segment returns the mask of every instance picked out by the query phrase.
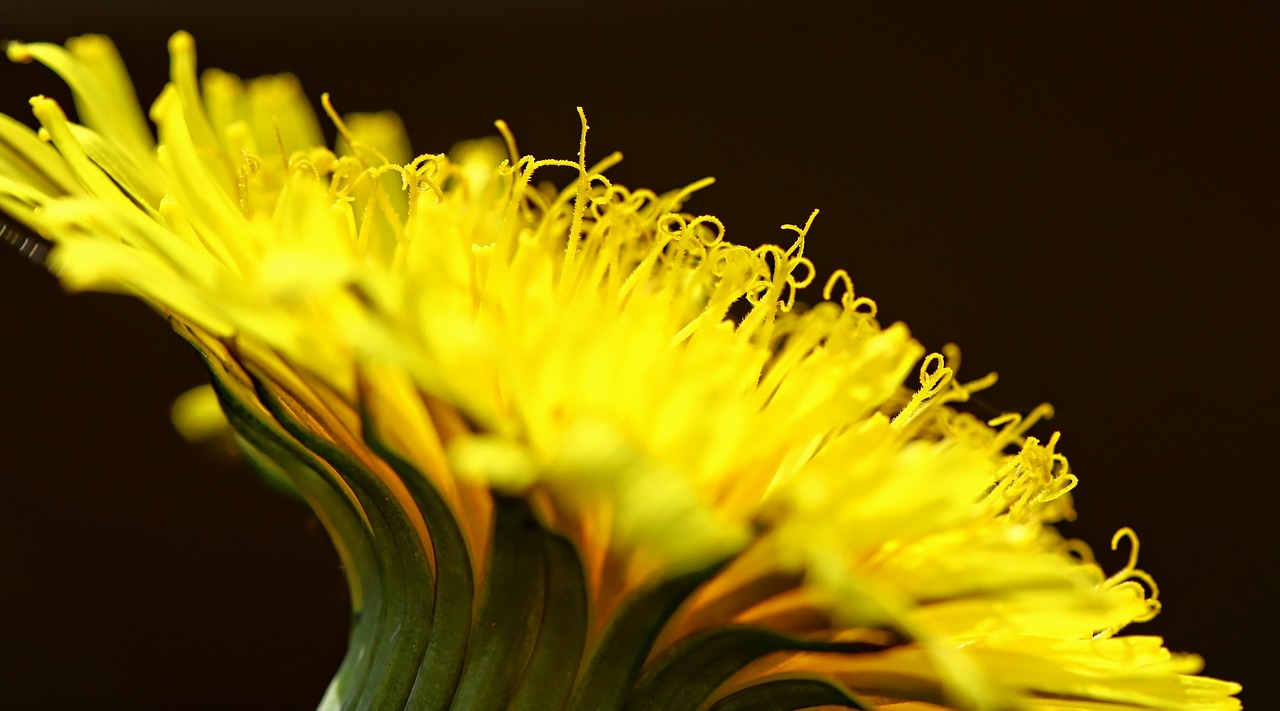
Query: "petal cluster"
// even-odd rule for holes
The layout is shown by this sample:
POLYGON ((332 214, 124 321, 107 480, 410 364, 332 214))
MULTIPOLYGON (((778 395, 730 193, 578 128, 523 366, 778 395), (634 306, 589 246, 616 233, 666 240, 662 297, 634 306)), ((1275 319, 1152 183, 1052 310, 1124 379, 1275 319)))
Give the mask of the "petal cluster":
MULTIPOLYGON (((460 144, 447 153, 412 155, 398 118, 390 114, 338 115, 326 95, 321 101, 340 138, 331 150, 298 81, 285 75, 245 81, 215 70, 197 78, 193 40, 181 32, 171 40, 172 80, 144 118, 117 52, 105 37, 87 36, 59 45, 11 43, 9 58, 46 64, 71 85, 78 123, 50 98, 32 99, 38 131, 0 115, 0 210, 54 245, 49 265, 69 289, 132 293, 162 313, 210 362, 231 422, 290 419, 323 450, 332 447, 368 473, 376 502, 338 476, 327 495, 300 484, 299 471, 343 470, 333 463, 297 463, 237 428, 239 444, 258 468, 318 510, 352 568, 367 554, 347 532, 371 525, 372 509, 396 510, 438 579, 441 535, 415 495, 423 483, 438 493, 461 536, 478 587, 492 571, 487 554, 501 544, 499 501, 522 500, 540 527, 570 541, 580 556, 592 617, 587 646, 609 636, 610 620, 646 589, 700 571, 710 572, 662 626, 649 661, 716 630, 748 626, 806 643, 748 660, 716 687, 709 702, 726 707, 770 681, 816 674, 869 703, 895 708, 1170 709, 1201 711, 1239 708, 1234 684, 1198 677, 1199 659, 1169 653, 1158 639, 1117 634, 1158 612, 1155 585, 1134 561, 1107 577, 1082 543, 1062 539, 1052 524, 1074 515, 1069 493, 1076 481, 1057 445, 1026 435, 1047 410, 982 422, 959 407, 995 377, 961 384, 955 350, 929 356, 901 324, 881 326, 872 303, 839 270, 812 305, 799 296, 816 275, 804 251, 812 222, 787 226, 788 244, 751 248, 728 241, 722 221, 683 208, 709 180, 664 193, 615 185, 605 173, 621 156, 587 161, 585 115, 575 160, 523 156, 501 121, 500 138, 460 144)), ((184 397, 177 420, 202 436, 219 426, 212 390, 184 397)))

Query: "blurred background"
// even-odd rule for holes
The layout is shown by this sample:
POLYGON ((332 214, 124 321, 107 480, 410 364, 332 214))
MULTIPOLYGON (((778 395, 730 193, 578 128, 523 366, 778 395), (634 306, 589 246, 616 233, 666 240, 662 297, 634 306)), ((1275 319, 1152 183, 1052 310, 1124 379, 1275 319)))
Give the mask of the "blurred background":
MULTIPOLYGON (((402 113, 417 150, 439 152, 458 140, 491 134, 494 118, 509 121, 525 153, 571 159, 577 150, 579 104, 590 119, 588 158, 619 149, 628 157, 610 176, 634 187, 674 188, 711 174, 719 180, 687 208, 723 218, 731 239, 752 245, 787 238, 777 227, 821 209, 808 246, 822 281, 838 265, 849 268, 859 292, 877 299, 884 321, 904 320, 928 347, 959 342, 968 379, 996 369, 1002 380, 975 405, 984 414, 1054 403, 1064 451, 1082 480, 1076 494, 1081 517, 1067 531, 1092 543, 1108 570, 1122 567, 1126 553, 1106 548, 1114 529, 1133 525, 1143 542, 1140 564, 1160 581, 1165 614, 1129 631, 1164 635, 1170 648, 1204 653, 1210 674, 1243 682, 1252 708, 1271 708, 1277 633, 1275 570, 1276 312, 1280 26, 1267 5, 1154 3, 901 7, 888 3, 633 3, 250 2, 150 3, 139 0, 0 0, 0 38, 59 41, 84 32, 109 33, 119 45, 146 105, 166 81, 166 37, 180 27, 196 34, 202 64, 247 76, 293 70, 313 99, 329 90, 341 112, 390 108, 402 113)), ((349 613, 338 561, 316 520, 237 466, 189 448, 170 428, 172 398, 205 379, 196 355, 143 306, 119 297, 62 294, 52 278, 11 250, 0 249, 0 706, 7 709, 313 709, 343 652, 349 613)), ((58 78, 40 66, 0 65, 0 110, 25 120, 33 93, 68 98, 58 78)))

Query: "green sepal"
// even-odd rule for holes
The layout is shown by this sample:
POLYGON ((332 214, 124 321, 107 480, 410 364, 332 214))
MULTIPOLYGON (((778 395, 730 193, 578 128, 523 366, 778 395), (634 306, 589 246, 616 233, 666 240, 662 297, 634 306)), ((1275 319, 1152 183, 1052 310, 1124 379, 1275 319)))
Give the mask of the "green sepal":
POLYGON ((285 466, 272 457, 268 456, 238 433, 235 438, 236 443, 247 464, 267 487, 296 501, 306 503, 306 499, 302 493, 295 485, 291 476, 287 471, 285 466))
POLYGON ((777 571, 754 578, 723 592, 715 598, 700 604, 696 614, 701 627, 708 628, 731 625, 736 617, 743 612, 768 599, 798 588, 803 580, 802 574, 777 571))
POLYGON ((421 471, 395 452, 381 437, 371 416, 362 401, 360 411, 363 437, 371 450, 390 466, 403 481, 420 510, 429 532, 435 560, 435 576, 436 594, 428 643, 407 705, 415 711, 444 711, 450 707, 466 658, 475 595, 472 562, 464 535, 450 506, 421 471))
POLYGON ((383 586, 383 613, 379 623, 380 633, 363 692, 353 707, 355 711, 379 711, 404 709, 417 677, 418 669, 425 654, 434 603, 434 587, 426 551, 409 516, 387 486, 353 456, 321 437, 297 420, 286 404, 258 380, 253 381, 260 399, 275 419, 304 446, 329 464, 347 484, 356 496, 373 532, 383 586))
POLYGON ((763 628, 748 626, 732 626, 708 630, 694 634, 674 644, 649 665, 631 697, 627 707, 629 711, 696 711, 726 681, 749 664, 769 654, 786 651, 855 654, 883 650, 885 646, 862 643, 805 640, 763 628))
POLYGON ((874 707, 868 703, 860 700, 845 688, 834 681, 815 676, 795 675, 786 675, 765 680, 731 694, 711 705, 706 711, 795 711, 823 706, 835 706, 864 711, 874 711, 874 707))
POLYGON ((505 711, 532 655, 541 623, 546 589, 546 563, 540 525, 524 500, 494 495, 493 533, 490 557, 479 614, 470 641, 462 674, 453 701, 453 708, 468 711, 505 711))
POLYGON ((675 612, 698 587, 721 571, 728 561, 718 561, 709 566, 668 579, 640 590, 620 605, 612 617, 599 641, 590 652, 586 665, 579 673, 568 707, 570 711, 615 711, 622 709, 643 664, 662 629, 675 612))
POLYGON ((546 599, 539 635, 527 668, 510 706, 510 711, 555 711, 562 708, 569 697, 582 657, 589 618, 585 575, 578 550, 567 538, 544 530, 542 538, 546 557, 546 599))
POLYGON ((352 600, 352 629, 347 651, 325 697, 324 706, 349 709, 363 691, 378 642, 379 621, 382 616, 382 576, 367 520, 330 477, 328 470, 315 454, 301 445, 275 422, 264 418, 236 392, 237 387, 222 371, 220 365, 206 357, 213 390, 251 465, 275 468, 268 475, 286 477, 292 490, 306 500, 328 523, 336 543, 349 551, 345 569, 352 600))
MULTIPOLYGON (((351 550, 352 561, 345 561, 352 606, 352 620, 347 649, 319 707, 319 711, 339 711, 352 705, 362 692, 377 641, 378 617, 381 607, 377 561, 363 527, 364 520, 353 514, 347 515, 347 521, 335 521, 332 512, 325 511, 334 529, 331 535, 344 541, 343 545, 359 545, 359 552, 351 550), (341 531, 359 530, 358 538, 353 541, 351 535, 341 531)), ((271 477, 280 477, 282 481, 297 481, 307 476, 321 478, 289 452, 278 448, 268 448, 271 454, 261 451, 242 436, 236 437, 247 460, 253 468, 269 471, 271 477)), ((291 486, 287 490, 277 487, 305 502, 305 496, 291 486)))

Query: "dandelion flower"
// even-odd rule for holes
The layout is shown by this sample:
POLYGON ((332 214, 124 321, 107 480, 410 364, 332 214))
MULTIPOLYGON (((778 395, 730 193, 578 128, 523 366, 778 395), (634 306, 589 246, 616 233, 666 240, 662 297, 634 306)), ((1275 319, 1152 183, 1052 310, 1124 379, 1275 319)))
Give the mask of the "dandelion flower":
POLYGON ((1070 492, 1076 482, 1055 436, 1043 442, 1026 434, 1048 409, 983 422, 957 407, 995 377, 961 382, 955 348, 928 355, 901 324, 881 326, 874 305, 838 270, 816 298, 801 298, 816 276, 805 250, 813 220, 787 226, 785 243, 753 249, 728 241, 722 221, 683 207, 710 179, 664 193, 618 185, 605 176, 620 155, 588 161, 584 114, 575 159, 522 156, 504 123, 495 139, 460 144, 447 153, 413 155, 398 118, 388 113, 341 116, 321 97, 340 140, 331 150, 295 78, 280 75, 246 81, 211 69, 198 79, 193 38, 182 32, 171 38, 171 80, 150 109, 154 138, 114 46, 100 35, 75 38, 64 46, 10 43, 9 59, 45 64, 74 92, 78 124, 51 98, 31 99, 39 131, 0 115, 0 200, 6 239, 49 267, 68 289, 127 292, 155 308, 204 356, 212 381, 175 404, 175 423, 192 438, 229 437, 260 475, 313 509, 343 560, 353 608, 349 651, 319 706, 324 709, 793 709, 823 706, 869 709, 1238 709, 1238 685, 1198 676, 1200 659, 1168 652, 1158 638, 1120 633, 1159 612, 1156 583, 1137 566, 1137 536, 1124 529, 1113 542, 1133 551, 1128 566, 1107 576, 1084 545, 1058 535, 1053 524, 1073 516, 1070 492))

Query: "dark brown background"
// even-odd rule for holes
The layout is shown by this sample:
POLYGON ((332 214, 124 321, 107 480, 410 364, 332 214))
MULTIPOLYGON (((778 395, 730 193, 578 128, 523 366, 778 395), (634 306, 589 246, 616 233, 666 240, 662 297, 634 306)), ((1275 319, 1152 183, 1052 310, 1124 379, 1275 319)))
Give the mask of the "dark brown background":
MULTIPOLYGON (((164 82, 166 37, 179 27, 196 33, 203 63, 247 75, 293 69, 313 96, 329 89, 342 111, 389 107, 402 111, 418 149, 438 151, 507 119, 527 153, 568 158, 576 152, 578 103, 589 112, 591 155, 621 149, 629 157, 613 174, 628 184, 670 189, 712 173, 720 181, 689 208, 721 216, 738 242, 783 239, 776 227, 822 209, 810 244, 823 276, 836 266, 849 266, 860 292, 877 298, 887 320, 904 319, 928 346, 960 342, 970 377, 998 369, 1003 383, 982 398, 991 409, 1027 409, 1046 399, 1057 405, 1065 449, 1082 480, 1077 499, 1083 518, 1069 530, 1093 543, 1112 570, 1124 559, 1105 550, 1111 531, 1130 524, 1143 536, 1142 564, 1162 582, 1166 613, 1143 629, 1209 657, 1209 673, 1244 681, 1252 708, 1269 708, 1278 629, 1273 591, 1278 374, 1269 347, 1275 336, 1278 121, 1277 24, 1260 2, 1175 10, 1172 3, 1073 3, 911 10, 856 4, 839 12, 805 2, 771 3, 768 9, 647 3, 459 3, 366 1, 342 4, 227 1, 201 3, 1 1, 0 37, 57 40, 91 30, 116 38, 148 102, 164 82)), ((263 488, 246 471, 195 452, 173 435, 166 415, 172 398, 203 378, 195 356, 140 305, 116 297, 62 295, 52 279, 7 249, 0 254, 0 707, 20 709, 312 709, 343 650, 347 606, 336 558, 306 512, 263 488)), ((25 118, 31 93, 66 96, 55 76, 38 66, 0 66, 0 110, 25 118)))

